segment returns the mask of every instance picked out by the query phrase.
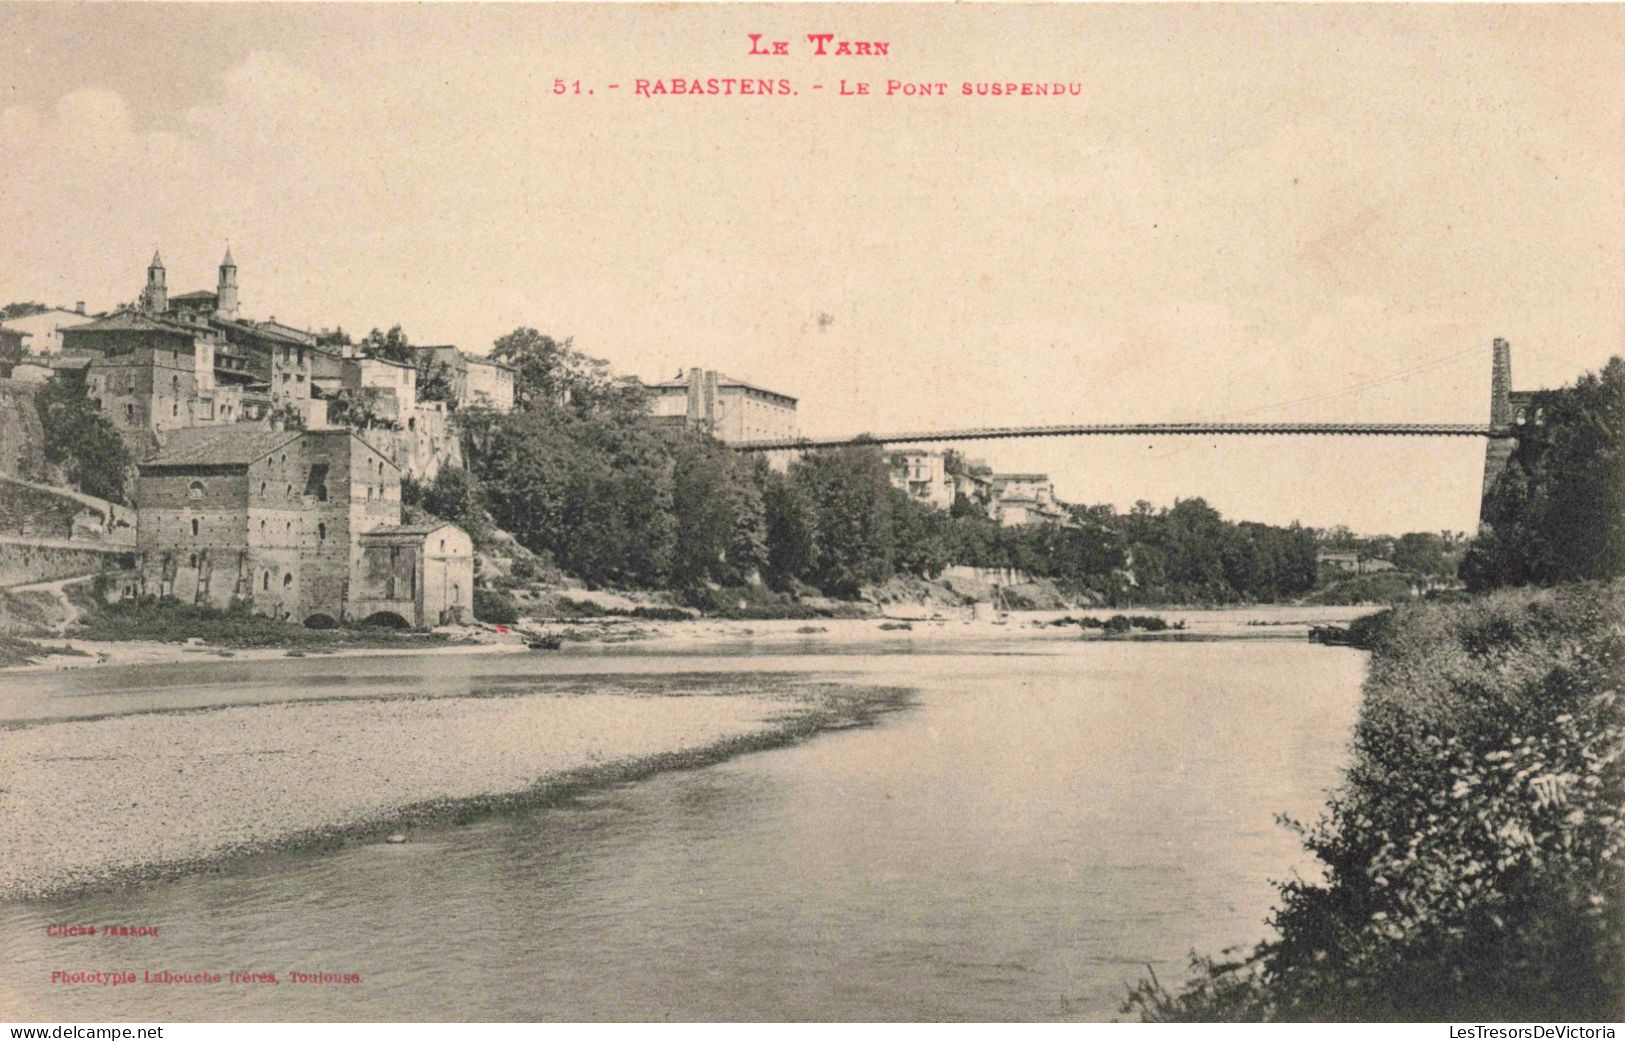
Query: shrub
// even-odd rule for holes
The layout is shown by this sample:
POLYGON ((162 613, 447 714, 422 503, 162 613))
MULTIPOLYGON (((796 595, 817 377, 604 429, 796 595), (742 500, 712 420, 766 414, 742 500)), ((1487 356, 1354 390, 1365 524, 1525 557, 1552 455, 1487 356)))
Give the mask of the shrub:
POLYGON ((1124 1008, 1148 1019, 1613 1020, 1625 1015, 1625 601, 1625 583, 1562 590, 1502 592, 1466 604, 1414 605, 1368 618, 1375 645, 1346 780, 1316 825, 1302 830, 1305 846, 1323 863, 1324 879, 1284 883, 1273 923, 1279 935, 1237 962, 1196 961, 1197 978, 1179 995, 1170 995, 1154 980, 1141 983, 1124 1008))
POLYGON ((474 617, 479 621, 496 624, 513 624, 518 622, 519 618, 518 608, 514 600, 504 593, 484 588, 475 588, 473 602, 474 617))

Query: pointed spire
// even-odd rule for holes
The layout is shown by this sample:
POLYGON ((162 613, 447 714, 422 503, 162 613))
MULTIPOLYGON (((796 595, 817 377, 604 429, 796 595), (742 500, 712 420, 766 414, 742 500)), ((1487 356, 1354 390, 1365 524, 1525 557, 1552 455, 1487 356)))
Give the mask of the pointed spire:
POLYGON ((148 267, 159 269, 163 269, 163 264, 160 257, 158 249, 155 247, 154 255, 151 263, 148 267))
POLYGON ((221 264, 222 267, 236 267, 232 257, 229 242, 228 240, 226 252, 221 264))

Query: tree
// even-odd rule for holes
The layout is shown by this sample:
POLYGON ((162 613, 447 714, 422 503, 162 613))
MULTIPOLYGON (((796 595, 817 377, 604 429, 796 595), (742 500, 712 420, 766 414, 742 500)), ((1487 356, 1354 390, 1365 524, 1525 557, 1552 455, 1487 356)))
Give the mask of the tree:
POLYGON ((817 552, 815 511, 799 487, 777 472, 765 468, 757 473, 763 506, 766 549, 764 577, 770 587, 782 591, 790 589, 797 581, 811 581, 817 552))
POLYGON ((29 316, 51 310, 48 306, 36 301, 9 303, 0 308, 0 321, 29 316))
POLYGON ((358 429, 381 428, 398 428, 398 424, 382 417, 376 409, 374 396, 369 392, 370 388, 344 388, 328 399, 329 420, 334 424, 358 429))
POLYGON ((453 409, 458 405, 452 370, 445 362, 436 360, 429 351, 420 351, 415 361, 417 369, 417 400, 427 402, 443 402, 453 409))
POLYGON ((589 583, 662 587, 669 581, 676 538, 672 493, 672 470, 668 447, 651 422, 620 423, 609 417, 585 416, 564 409, 544 407, 499 417, 477 417, 475 434, 481 450, 468 457, 483 488, 493 519, 533 552, 550 552, 559 565, 589 583))
POLYGON ((444 465, 437 472, 433 480, 423 484, 402 479, 402 500, 406 503, 419 506, 434 517, 456 524, 469 534, 477 543, 483 540, 488 526, 484 491, 475 477, 462 467, 444 465))
POLYGON ((521 327, 495 341, 489 357, 515 368, 515 400, 521 409, 555 406, 572 408, 579 412, 631 416, 646 413, 648 408, 648 391, 636 378, 611 376, 607 361, 583 354, 575 349, 571 337, 560 341, 529 327, 521 327))
POLYGON ((1536 393, 1530 409, 1535 419, 1519 429, 1517 444, 1505 468, 1483 502, 1484 529, 1463 560, 1460 575, 1472 589, 1532 583, 1545 584, 1617 577, 1625 573, 1625 364, 1625 359, 1613 357, 1599 374, 1586 374, 1571 387, 1536 393))
POLYGON ((57 371, 34 398, 44 433, 43 453, 47 462, 61 467, 67 480, 86 494, 118 503, 126 502, 126 475, 133 464, 127 446, 112 425, 87 396, 83 374, 57 371))
POLYGON ((361 356, 416 366, 416 352, 399 324, 391 327, 386 334, 375 328, 356 346, 361 356))
POLYGON ((878 445, 860 444, 826 452, 811 453, 792 465, 789 477, 815 512, 813 582, 828 594, 853 597, 863 585, 890 578, 894 570, 892 521, 893 517, 892 492, 887 463, 878 445))
POLYGON ((685 431, 669 441, 673 459, 672 492, 675 532, 672 579, 679 589, 692 590, 710 582, 735 586, 755 576, 766 562, 766 534, 762 498, 753 475, 742 459, 715 439, 695 431, 685 431))
POLYGON ((1411 532, 1401 536, 1394 544, 1391 560, 1397 569, 1424 575, 1448 575, 1453 570, 1447 556, 1450 546, 1441 535, 1430 532, 1411 532))

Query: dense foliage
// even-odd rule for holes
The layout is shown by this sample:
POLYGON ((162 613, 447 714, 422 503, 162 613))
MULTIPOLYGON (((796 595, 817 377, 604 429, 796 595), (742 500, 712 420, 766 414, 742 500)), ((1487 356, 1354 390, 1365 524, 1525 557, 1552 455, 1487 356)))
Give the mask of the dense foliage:
MULTIPOLYGON (((693 430, 660 422, 649 414, 647 390, 635 380, 612 377, 605 362, 581 354, 572 344, 523 327, 496 341, 490 356, 514 367, 517 410, 506 415, 472 408, 460 415, 471 482, 458 509, 424 502, 428 511, 463 524, 480 501, 499 527, 587 582, 677 589, 699 604, 707 587, 737 587, 759 578, 774 590, 794 594, 809 587, 842 598, 899 574, 933 578, 950 564, 1014 570, 1055 582, 1065 591, 1114 604, 1257 602, 1299 597, 1316 587, 1317 533, 1302 527, 1228 522, 1200 498, 1158 510, 1143 502, 1123 515, 1108 506, 1074 508, 1070 524, 1005 528, 988 517, 985 505, 962 500, 945 512, 914 500, 891 484, 889 457, 873 443, 805 453, 783 473, 693 430)), ((1421 535, 1399 540, 1417 560, 1442 554, 1437 535, 1421 535)), ((368 337, 385 353, 400 337, 393 331, 368 337)), ((954 455, 951 468, 967 465, 954 455)))
POLYGON ((84 493, 118 503, 126 502, 126 484, 132 458, 122 438, 96 405, 87 396, 83 375, 62 371, 54 374, 36 394, 35 403, 44 432, 43 455, 48 464, 59 467, 67 481, 84 493))
MULTIPOLYGON (((453 409, 457 404, 452 372, 445 362, 436 360, 432 354, 414 346, 398 324, 386 332, 375 328, 355 347, 362 356, 413 367, 417 372, 415 396, 422 402, 443 402, 453 409)), ((337 343, 349 343, 341 329, 337 334, 328 334, 328 340, 337 343)), ((358 417, 347 421, 363 426, 358 417)))
POLYGON ((424 482, 409 476, 403 477, 401 492, 403 506, 418 509, 434 517, 457 525, 470 535, 476 545, 481 545, 489 534, 485 497, 481 485, 466 469, 446 464, 440 468, 432 480, 424 482))
POLYGON ((1199 962, 1200 974, 1181 995, 1170 995, 1153 982, 1141 983, 1125 1009, 1155 1020, 1616 1020, 1625 1015, 1625 676, 1625 584, 1500 593, 1462 604, 1406 606, 1370 626, 1376 643, 1348 776, 1320 821, 1304 832, 1305 844, 1325 868, 1323 879, 1284 883, 1274 924, 1279 935, 1236 963, 1199 962))
POLYGON ((1462 564, 1462 577, 1472 589, 1612 578, 1625 575, 1625 393, 1625 359, 1613 357, 1600 374, 1587 374, 1571 387, 1537 393, 1531 405, 1531 420, 1518 428, 1518 442, 1507 465, 1484 501, 1483 518, 1486 527, 1462 564))
POLYGON ((0 321, 16 318, 20 318, 42 313, 51 308, 37 301, 14 301, 0 307, 0 321))

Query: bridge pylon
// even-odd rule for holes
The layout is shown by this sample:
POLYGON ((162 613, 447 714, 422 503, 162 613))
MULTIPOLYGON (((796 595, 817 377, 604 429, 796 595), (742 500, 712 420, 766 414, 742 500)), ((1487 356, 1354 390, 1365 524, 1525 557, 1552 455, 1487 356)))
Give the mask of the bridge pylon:
POLYGON ((1490 425, 1493 432, 1486 440, 1486 449, 1481 496, 1480 525, 1483 526, 1483 501, 1488 495, 1496 480, 1504 470, 1517 443, 1515 434, 1518 418, 1515 412, 1511 379, 1511 350, 1508 341, 1497 337, 1493 342, 1492 355, 1490 425))

